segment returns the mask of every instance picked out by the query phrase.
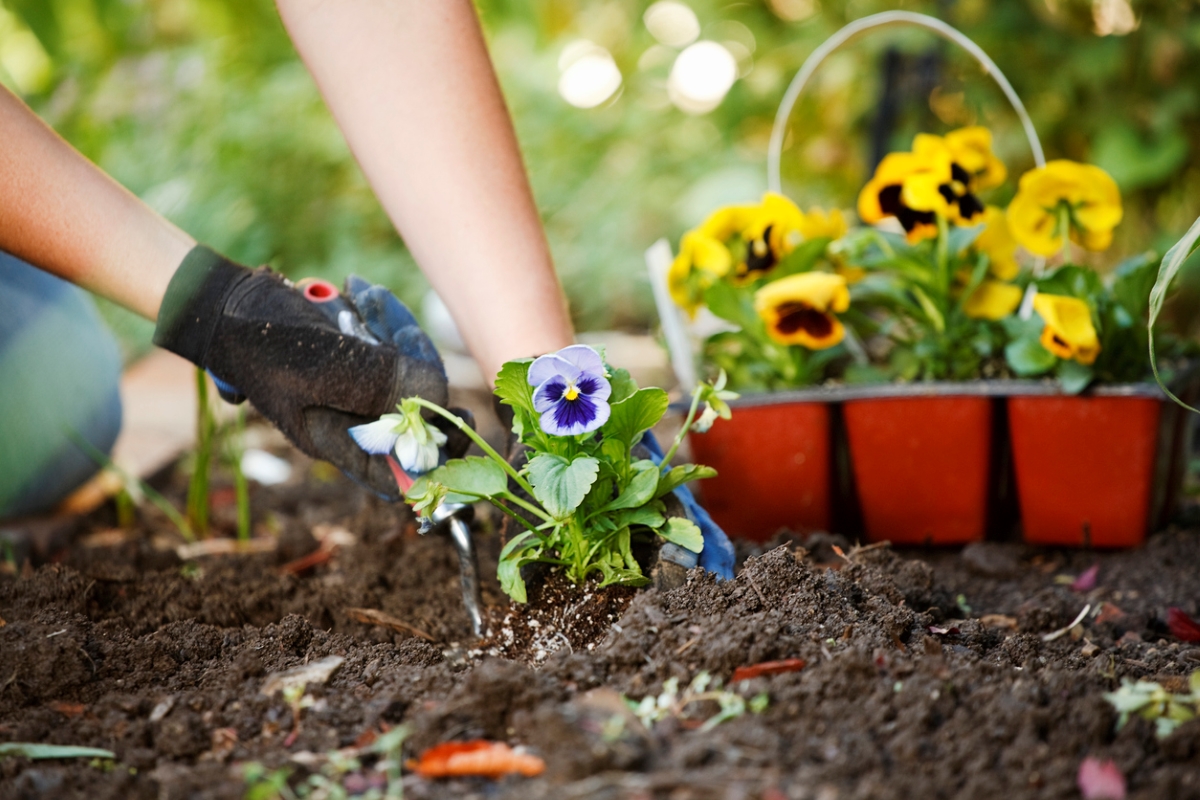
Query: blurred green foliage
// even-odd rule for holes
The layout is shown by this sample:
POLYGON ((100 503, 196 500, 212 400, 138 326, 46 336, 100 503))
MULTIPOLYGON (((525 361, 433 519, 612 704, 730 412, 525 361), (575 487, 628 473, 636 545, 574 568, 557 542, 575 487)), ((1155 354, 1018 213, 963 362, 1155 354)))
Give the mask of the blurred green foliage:
MULTIPOLYGON (((1108 260, 1156 246, 1161 253, 1200 213, 1200 10, 1197 0, 1131 0, 1135 29, 1123 35, 1098 35, 1127 0, 690 0, 706 38, 726 42, 739 58, 740 78, 717 110, 690 116, 671 105, 665 83, 677 50, 656 43, 642 21, 648 0, 478 0, 558 265, 580 328, 649 328, 655 320, 641 252, 661 235, 673 240, 717 204, 757 198, 765 188, 765 153, 775 109, 790 77, 815 46, 848 20, 895 7, 938 15, 970 35, 993 57, 1028 105, 1049 157, 1094 161, 1111 172, 1123 189, 1127 212, 1108 260), (573 108, 558 95, 559 57, 567 43, 583 37, 609 50, 625 79, 615 98, 594 109, 573 108)), ((101 167, 199 239, 246 263, 269 263, 292 275, 318 275, 337 281, 352 271, 387 284, 411 302, 418 302, 426 285, 366 184, 268 0, 0 0, 0 80, 20 93, 44 119, 101 167)), ((851 208, 872 164, 870 139, 881 91, 881 66, 886 49, 937 61, 935 88, 909 94, 888 133, 891 146, 906 149, 914 132, 978 123, 992 127, 1012 178, 996 199, 1006 201, 1020 172, 1033 164, 1019 126, 998 90, 968 58, 923 32, 894 30, 865 36, 829 60, 795 110, 784 159, 785 186, 800 203, 851 208)), ((148 328, 108 310, 134 338, 148 339, 148 328)))

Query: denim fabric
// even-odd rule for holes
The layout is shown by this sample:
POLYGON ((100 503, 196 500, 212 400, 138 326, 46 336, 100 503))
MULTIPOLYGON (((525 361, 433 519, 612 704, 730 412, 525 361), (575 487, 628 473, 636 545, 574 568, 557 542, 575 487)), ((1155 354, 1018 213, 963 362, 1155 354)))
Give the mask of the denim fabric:
POLYGON ((68 431, 81 436, 102 452, 110 452, 121 424, 121 408, 118 389, 122 363, 117 344, 105 326, 89 296, 81 290, 10 255, 0 252, 0 519, 48 511, 96 472, 99 466, 69 439, 68 431))

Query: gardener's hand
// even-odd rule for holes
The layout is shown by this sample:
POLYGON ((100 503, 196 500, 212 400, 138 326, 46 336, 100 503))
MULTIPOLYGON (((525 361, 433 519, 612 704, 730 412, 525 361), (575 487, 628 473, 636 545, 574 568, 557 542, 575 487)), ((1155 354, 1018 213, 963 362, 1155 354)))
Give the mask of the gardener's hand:
MULTIPOLYGON (((697 565, 725 580, 732 579, 735 560, 735 554, 731 543, 726 534, 697 502, 685 485, 674 489, 673 495, 684 515, 701 529, 704 545, 699 555, 672 543, 665 543, 660 550, 657 564, 654 571, 655 583, 663 589, 682 584, 682 576, 690 569, 697 565)), ((651 432, 647 430, 639 444, 635 446, 635 452, 645 449, 647 456, 660 465, 664 452, 651 432)), ((668 513, 673 512, 672 504, 668 504, 668 513)))
MULTIPOLYGON (((332 462, 355 480, 393 501, 401 495, 384 457, 367 455, 349 436, 348 429, 393 411, 398 400, 415 395, 445 406, 449 391, 441 359, 408 310, 387 290, 354 277, 347 280, 345 299, 350 307, 335 322, 278 275, 265 268, 251 270, 226 259, 206 247, 192 249, 172 279, 163 300, 153 342, 210 371, 227 399, 245 397, 307 455, 332 462)), ((449 456, 459 455, 464 437, 455 435, 446 443, 449 456)))

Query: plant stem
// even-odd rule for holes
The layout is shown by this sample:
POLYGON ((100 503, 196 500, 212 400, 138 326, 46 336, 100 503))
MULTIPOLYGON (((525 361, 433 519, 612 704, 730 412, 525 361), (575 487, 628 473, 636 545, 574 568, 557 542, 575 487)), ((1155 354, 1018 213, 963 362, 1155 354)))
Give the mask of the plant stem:
POLYGON ((682 427, 676 437, 671 447, 664 456, 662 460, 662 467, 669 469, 671 461, 682 442, 695 418, 704 386, 703 384, 693 389, 693 399, 688 414, 682 427))
POLYGON ((417 405, 430 410, 448 420, 453 424, 484 451, 487 455, 497 461, 513 480, 525 491, 531 496, 536 496, 532 487, 527 481, 474 430, 459 417, 436 404, 421 398, 411 398, 417 405))
POLYGON ((514 503, 527 511, 536 515, 547 523, 555 522, 556 520, 543 510, 535 505, 511 493, 506 493, 504 498, 514 503))
POLYGON ((1061 231, 1063 245, 1062 248, 1062 263, 1069 263, 1070 259, 1070 208, 1065 202, 1061 202, 1059 208, 1059 224, 1061 231))
POLYGON ((207 376, 204 369, 197 367, 195 372, 197 404, 196 421, 196 446, 192 476, 189 483, 187 502, 187 516, 194 530, 202 537, 206 536, 208 531, 209 488, 209 470, 212 454, 213 422, 208 400, 207 376))
POLYGON ((238 409, 235 419, 233 433, 229 441, 230 465, 234 476, 237 508, 237 538, 241 541, 248 541, 251 537, 251 524, 252 520, 249 496, 248 482, 242 469, 241 462, 244 451, 245 407, 243 406, 238 409))

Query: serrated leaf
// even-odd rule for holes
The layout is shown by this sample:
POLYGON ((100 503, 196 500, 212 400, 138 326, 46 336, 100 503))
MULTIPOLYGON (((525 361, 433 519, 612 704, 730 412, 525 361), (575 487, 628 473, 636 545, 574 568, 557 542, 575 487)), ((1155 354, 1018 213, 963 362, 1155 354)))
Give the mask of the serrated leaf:
POLYGON ((0 758, 7 756, 22 757, 34 760, 78 758, 92 758, 115 759, 115 753, 109 750, 87 747, 32 743, 9 742, 0 744, 0 758))
POLYGON ((536 456, 528 462, 529 477, 537 499, 551 516, 561 519, 569 515, 580 505, 598 476, 600 463, 593 457, 578 457, 571 461, 561 456, 543 453, 536 456))
POLYGON ((507 362, 503 365, 496 378, 495 394, 501 402, 516 408, 524 410, 531 418, 537 418, 533 403, 533 391, 535 387, 530 386, 527 378, 529 369, 532 359, 521 359, 507 362))
POLYGON ((1053 368, 1057 361, 1056 356, 1041 345, 1037 339, 1023 338, 1010 342, 1005 349, 1005 357, 1009 365, 1017 375, 1024 377, 1031 377, 1044 374, 1053 368))
POLYGON ((718 471, 708 466, 690 464, 675 467, 660 477, 655 497, 660 498, 671 492, 675 489, 691 481, 715 477, 718 471))
POLYGON ((690 520, 682 517, 671 517, 657 532, 661 537, 694 553, 701 553, 704 545, 702 532, 698 526, 690 520))
POLYGON ((606 439, 616 439, 628 448, 632 446, 643 432, 653 427, 664 415, 669 404, 667 393, 659 388, 640 389, 624 401, 612 405, 610 417, 603 427, 602 432, 606 439))
POLYGON ((620 368, 611 369, 611 374, 609 378, 611 389, 609 400, 610 405, 620 402, 631 396, 638 390, 638 386, 627 370, 620 368))
POLYGON ((488 457, 469 456, 463 459, 454 459, 428 474, 430 481, 445 486, 448 492, 446 500, 453 503, 469 503, 481 498, 491 498, 506 493, 508 485, 508 477, 503 468, 494 460, 488 457))
POLYGON ((659 467, 651 460, 641 460, 632 465, 635 471, 635 475, 623 492, 615 499, 605 507, 608 510, 629 509, 641 506, 653 499, 659 482, 659 467))

